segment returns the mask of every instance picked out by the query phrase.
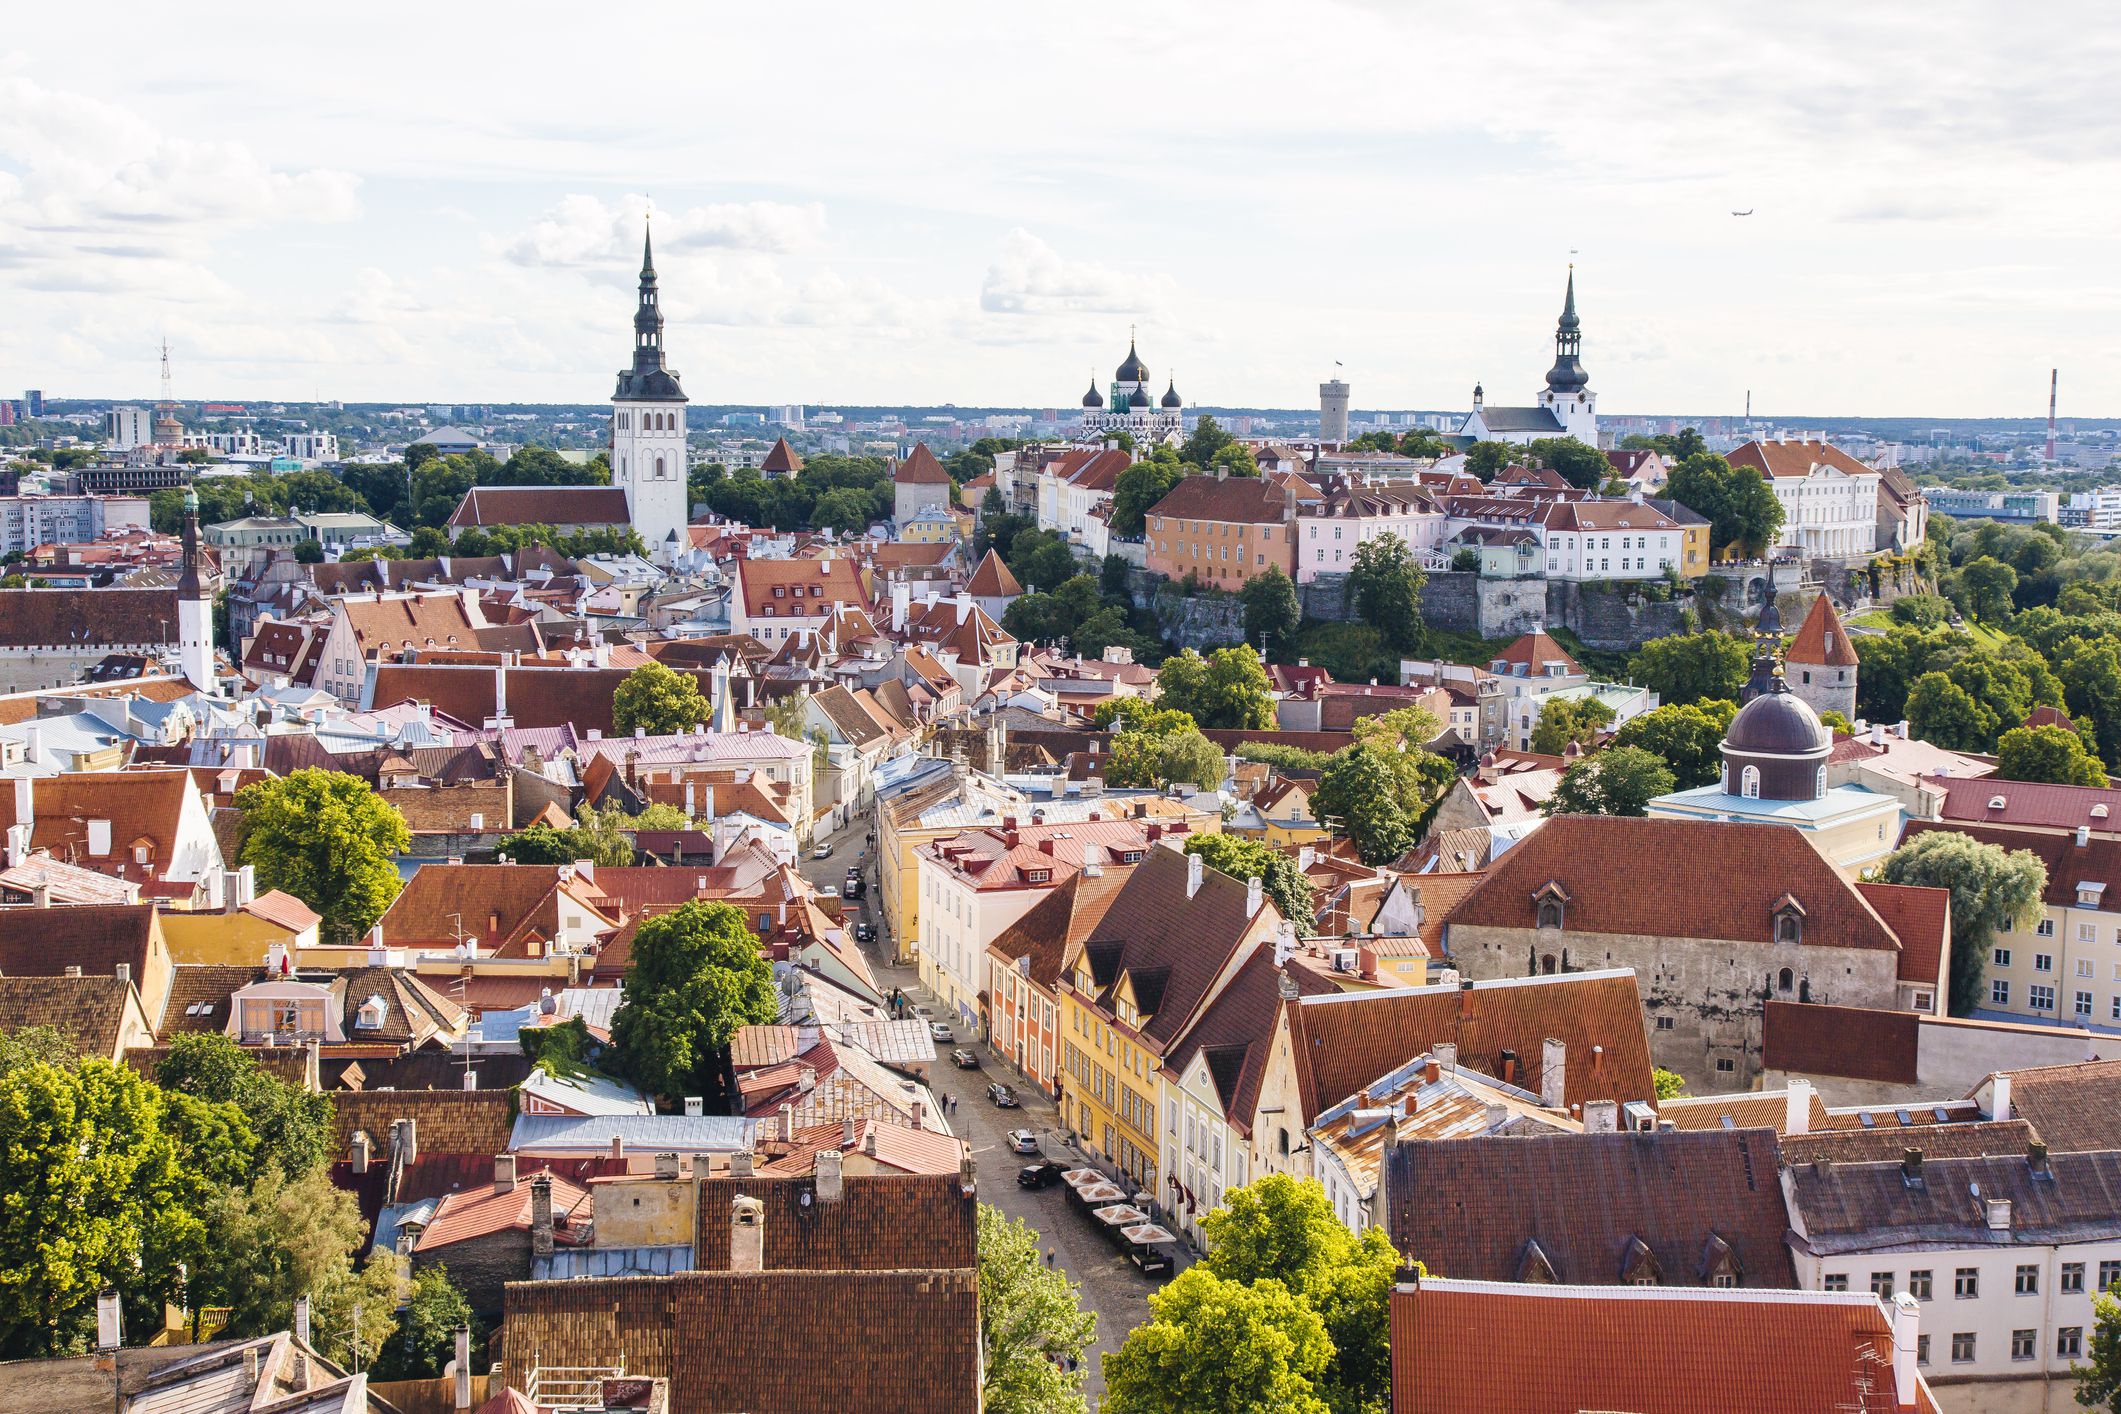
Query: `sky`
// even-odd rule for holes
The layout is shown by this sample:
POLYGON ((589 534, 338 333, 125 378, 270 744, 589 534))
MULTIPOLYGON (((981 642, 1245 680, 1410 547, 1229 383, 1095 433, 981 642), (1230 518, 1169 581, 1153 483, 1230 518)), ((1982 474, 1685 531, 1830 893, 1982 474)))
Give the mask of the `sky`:
POLYGON ((1478 380, 1492 402, 1529 403, 1541 386, 1572 261, 1591 383, 1605 413, 1763 414, 1769 416, 2040 416, 2054 365, 2065 417, 2121 414, 2121 103, 2121 25, 2094 3, 1488 3, 1476 5, 1168 0, 1123 8, 979 3, 583 4, 147 5, 17 6, 0 29, 0 388, 79 397, 153 397, 165 337, 180 399, 450 402, 602 401, 627 357, 643 215, 653 209, 670 359, 695 402, 1072 407, 1093 375, 1106 384, 1137 326, 1142 358, 1191 403, 1302 407, 1337 371, 1362 409, 1464 409, 1478 380))

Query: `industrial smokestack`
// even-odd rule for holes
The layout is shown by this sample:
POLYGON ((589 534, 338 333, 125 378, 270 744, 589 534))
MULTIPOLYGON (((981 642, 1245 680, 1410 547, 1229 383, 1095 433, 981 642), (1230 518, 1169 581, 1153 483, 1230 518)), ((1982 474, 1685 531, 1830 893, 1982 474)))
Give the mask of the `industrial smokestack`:
POLYGON ((2056 416, 2059 369, 2051 369, 2050 405, 2047 425, 2046 460, 2051 465, 2056 459, 2056 416))

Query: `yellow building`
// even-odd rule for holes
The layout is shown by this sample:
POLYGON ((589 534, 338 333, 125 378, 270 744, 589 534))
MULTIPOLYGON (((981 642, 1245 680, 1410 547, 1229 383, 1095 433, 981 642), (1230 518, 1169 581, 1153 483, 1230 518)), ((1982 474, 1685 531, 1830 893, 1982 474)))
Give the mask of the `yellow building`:
POLYGON ((1202 857, 1158 847, 1138 866, 1096 929, 1067 960, 1058 991, 1062 1002, 1060 1108, 1063 1121, 1092 1153, 1159 1200, 1160 1117, 1166 1085, 1161 1067, 1248 958, 1263 947, 1271 947, 1282 920, 1253 881, 1241 881, 1205 868, 1202 857))
MULTIPOLYGON (((159 922, 173 962, 183 965, 263 966, 272 944, 280 944, 291 954, 317 947, 321 919, 301 901, 282 891, 271 890, 230 912, 165 911, 159 922)), ((356 962, 366 955, 364 950, 353 950, 356 962)))

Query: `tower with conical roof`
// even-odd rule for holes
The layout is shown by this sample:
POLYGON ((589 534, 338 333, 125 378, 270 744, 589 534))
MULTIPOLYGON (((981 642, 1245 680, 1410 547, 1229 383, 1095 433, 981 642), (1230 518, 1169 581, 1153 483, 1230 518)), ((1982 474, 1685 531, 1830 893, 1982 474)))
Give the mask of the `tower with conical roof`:
POLYGON ((1817 596, 1783 657, 1790 691, 1822 715, 1832 710, 1853 723, 1856 713, 1859 660, 1828 595, 1817 596))
POLYGON ((643 263, 640 274, 631 366, 620 371, 612 401, 611 464, 613 483, 626 494, 630 523, 652 556, 666 556, 675 532, 681 544, 689 517, 685 408, 688 401, 676 373, 665 364, 664 322, 650 234, 644 231, 643 263))
POLYGON ((1538 401, 1540 406, 1549 410, 1567 435, 1594 447, 1598 445, 1594 395, 1588 387, 1588 375, 1581 363, 1581 322, 1576 308, 1572 265, 1566 288, 1564 308, 1557 324, 1555 339, 1556 357, 1538 401))

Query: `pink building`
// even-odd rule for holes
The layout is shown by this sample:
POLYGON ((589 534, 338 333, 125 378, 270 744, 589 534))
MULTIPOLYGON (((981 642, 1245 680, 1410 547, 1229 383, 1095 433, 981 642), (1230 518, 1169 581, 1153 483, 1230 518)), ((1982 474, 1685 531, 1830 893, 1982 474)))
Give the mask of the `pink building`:
POLYGON ((1337 478, 1327 487, 1324 502, 1301 510, 1295 522, 1294 576, 1298 583, 1307 583, 1321 574, 1341 574, 1351 570, 1356 551, 1363 542, 1387 534, 1396 535, 1418 555, 1439 552, 1444 536, 1445 512, 1430 490, 1410 481, 1377 482, 1354 478, 1337 478))

